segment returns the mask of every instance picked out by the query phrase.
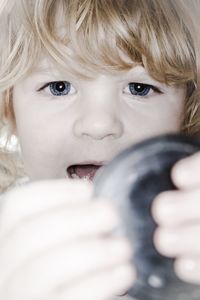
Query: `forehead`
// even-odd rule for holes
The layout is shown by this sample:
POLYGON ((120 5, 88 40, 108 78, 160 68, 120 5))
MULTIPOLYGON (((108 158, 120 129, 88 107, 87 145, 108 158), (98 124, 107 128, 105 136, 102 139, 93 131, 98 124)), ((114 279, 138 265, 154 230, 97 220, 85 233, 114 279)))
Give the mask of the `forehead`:
MULTIPOLYGON (((70 76, 70 78, 94 79, 98 76, 101 75, 114 76, 119 77, 124 75, 122 74, 128 74, 132 72, 142 75, 146 73, 145 69, 139 64, 134 62, 124 53, 120 49, 116 49, 121 60, 125 62, 129 67, 125 69, 121 69, 117 67, 114 69, 110 69, 106 66, 101 68, 101 65, 95 67, 97 68, 92 68, 92 66, 88 63, 81 64, 77 62, 76 57, 73 58, 70 63, 72 63, 72 68, 70 68, 68 61, 69 57, 67 54, 63 59, 63 64, 61 65, 59 61, 54 60, 49 54, 43 51, 34 64, 31 70, 30 69, 30 74, 44 74, 42 75, 48 74, 66 76, 64 75, 70 76), (75 66, 75 72, 74 70, 75 66)), ((73 52, 69 44, 68 50, 68 54, 73 56, 73 52)))
MULTIPOLYGON (((107 77, 116 78, 123 78, 125 77, 130 79, 133 77, 137 76, 137 80, 145 80, 143 81, 150 79, 150 75, 144 67, 138 64, 132 63, 129 58, 124 54, 121 51, 120 55, 124 57, 122 58, 133 65, 132 66, 129 70, 127 70, 119 72, 99 72, 97 75, 96 73, 88 79, 94 79, 98 76, 102 76, 106 75, 107 77)), ((60 70, 58 66, 53 62, 43 55, 36 65, 35 66, 31 73, 37 75, 45 75, 66 76, 66 75, 70 77, 71 78, 77 78, 75 74, 71 73, 66 67, 65 71, 64 69, 60 70)), ((152 77, 151 80, 153 81, 152 77)), ((84 70, 84 65, 83 68, 84 70)))

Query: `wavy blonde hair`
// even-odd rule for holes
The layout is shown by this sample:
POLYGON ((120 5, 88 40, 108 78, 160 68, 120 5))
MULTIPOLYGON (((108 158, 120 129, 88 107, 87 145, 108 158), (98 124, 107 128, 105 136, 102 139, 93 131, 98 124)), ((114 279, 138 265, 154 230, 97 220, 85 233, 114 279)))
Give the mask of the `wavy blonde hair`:
POLYGON ((188 9, 185 3, 192 1, 174 0, 2 0, 0 6, 0 26, 1 30, 0 39, 0 129, 5 135, 6 142, 1 149, 0 166, 1 191, 5 189, 19 177, 24 176, 23 166, 20 162, 20 155, 15 152, 8 151, 7 145, 16 128, 15 119, 12 103, 12 87, 31 72, 42 55, 47 56, 61 71, 74 73, 79 76, 86 77, 91 77, 100 72, 116 72, 128 70, 135 64, 143 65, 151 76, 158 81, 168 84, 185 84, 187 89, 184 114, 182 122, 181 131, 194 136, 200 132, 199 86, 200 70, 199 65, 200 49, 197 20, 192 12, 196 10, 197 1, 193 0, 193 8, 188 9))

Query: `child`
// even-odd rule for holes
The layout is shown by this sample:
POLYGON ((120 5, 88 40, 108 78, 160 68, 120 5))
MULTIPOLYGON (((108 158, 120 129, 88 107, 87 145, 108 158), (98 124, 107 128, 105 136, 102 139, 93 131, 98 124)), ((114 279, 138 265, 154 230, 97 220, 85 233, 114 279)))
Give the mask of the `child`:
MULTIPOLYGON (((117 238, 110 235, 120 221, 114 207, 104 201, 96 202, 92 195, 92 180, 97 170, 128 146, 149 137, 177 131, 196 136, 200 131, 199 116, 199 69, 198 36, 194 18, 181 0, 3 0, 0 7, 1 36, 0 51, 1 128, 3 133, 7 132, 7 141, 14 135, 19 140, 20 152, 9 152, 6 147, 2 148, 1 161, 2 178, 1 185, 2 192, 0 218, 0 299, 8 300, 43 299, 104 300, 123 293, 131 286, 136 275, 129 262, 132 254, 131 246, 125 238, 117 238), (21 184, 25 175, 28 180, 27 184, 21 184)), ((172 175, 174 182, 180 187, 180 191, 162 193, 155 201, 153 211, 155 218, 161 225, 155 235, 155 244, 162 254, 176 257, 175 268, 177 275, 187 281, 200 283, 200 244, 198 240, 200 232, 200 205, 198 199, 200 195, 200 173, 199 168, 200 153, 175 166, 172 175)))

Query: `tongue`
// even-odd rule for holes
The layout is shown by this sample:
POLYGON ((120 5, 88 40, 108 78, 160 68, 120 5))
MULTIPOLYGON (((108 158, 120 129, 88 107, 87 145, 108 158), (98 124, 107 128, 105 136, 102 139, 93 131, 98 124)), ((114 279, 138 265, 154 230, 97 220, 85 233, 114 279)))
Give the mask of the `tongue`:
POLYGON ((74 171, 76 175, 80 178, 88 178, 89 180, 93 180, 94 177, 97 171, 101 166, 91 165, 74 165, 76 166, 72 166, 74 167, 74 171))

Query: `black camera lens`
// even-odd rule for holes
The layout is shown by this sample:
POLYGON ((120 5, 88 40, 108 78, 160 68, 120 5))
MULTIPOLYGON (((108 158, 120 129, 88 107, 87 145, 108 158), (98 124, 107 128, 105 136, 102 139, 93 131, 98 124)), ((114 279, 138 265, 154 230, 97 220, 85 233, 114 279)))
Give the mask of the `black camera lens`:
POLYGON ((166 257, 158 253, 153 242, 153 237, 155 229, 157 225, 151 214, 151 206, 154 199, 160 192, 177 189, 171 179, 171 169, 176 162, 181 159, 191 155, 200 150, 200 139, 190 137, 183 135, 175 135, 173 134, 152 138, 132 146, 121 153, 116 157, 106 166, 99 171, 94 181, 95 189, 95 196, 102 196, 107 198, 115 204, 119 211, 122 221, 122 226, 112 234, 122 235, 126 235, 134 248, 132 262, 137 270, 137 280, 128 292, 129 295, 138 300, 200 300, 200 286, 181 281, 176 275, 174 271, 174 259, 166 257))

